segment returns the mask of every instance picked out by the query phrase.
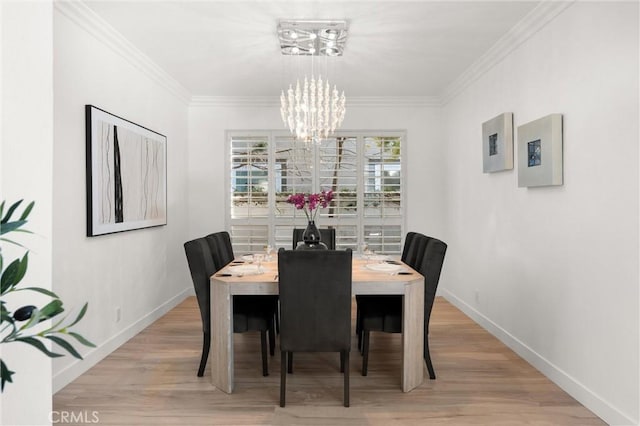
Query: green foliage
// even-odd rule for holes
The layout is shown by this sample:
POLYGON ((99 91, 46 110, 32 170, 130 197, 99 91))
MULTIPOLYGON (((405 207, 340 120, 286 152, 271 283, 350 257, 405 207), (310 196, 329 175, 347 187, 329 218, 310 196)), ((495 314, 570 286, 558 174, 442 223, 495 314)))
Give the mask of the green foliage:
POLYGON ((391 158, 396 160, 400 158, 400 143, 401 139, 399 138, 374 137, 375 142, 380 151, 391 158))
MULTIPOLYGON (((47 289, 36 287, 17 288, 28 270, 28 250, 21 258, 11 261, 5 269, 0 246, 0 303, 0 343, 22 342, 32 346, 51 358, 64 356, 64 354, 49 350, 44 342, 51 341, 57 346, 76 358, 83 359, 80 354, 69 341, 60 336, 70 336, 81 344, 90 347, 96 346, 79 334, 68 330, 85 316, 88 306, 87 302, 73 321, 65 325, 67 317, 61 315, 64 311, 63 303, 55 293, 47 289), (9 311, 5 300, 7 296, 19 291, 30 291, 45 295, 53 299, 40 308, 33 305, 26 305, 21 307, 14 312, 9 311), (50 319, 54 325, 39 331, 33 329, 41 323, 50 319)), ((13 215, 24 200, 20 200, 10 206, 5 213, 5 200, 0 205, 0 237, 0 242, 8 243, 24 248, 22 244, 2 236, 11 232, 32 233, 23 229, 34 206, 34 201, 28 205, 17 220, 12 220, 13 215)), ((0 392, 4 390, 5 383, 13 383, 13 376, 15 372, 10 370, 4 361, 0 358, 0 392)))

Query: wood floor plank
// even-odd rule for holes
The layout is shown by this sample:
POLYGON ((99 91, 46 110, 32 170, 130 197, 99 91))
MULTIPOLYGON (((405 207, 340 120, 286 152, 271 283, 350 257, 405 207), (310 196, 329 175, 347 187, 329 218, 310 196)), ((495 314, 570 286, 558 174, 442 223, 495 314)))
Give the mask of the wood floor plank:
POLYGON ((342 407, 342 382, 337 354, 296 354, 294 373, 287 378, 287 407, 279 408, 279 354, 269 359, 269 377, 261 376, 260 345, 257 333, 234 334, 236 387, 232 395, 215 390, 210 383, 209 364, 203 378, 196 377, 202 341, 200 318, 195 298, 191 297, 136 336, 72 383, 54 395, 53 410, 79 413, 96 411, 100 425, 378 425, 520 425, 604 425, 601 420, 445 300, 437 297, 432 314, 430 334, 431 355, 438 379, 432 382, 425 373, 425 383, 411 392, 403 393, 400 388, 401 352, 401 335, 372 333, 368 377, 361 377, 361 358, 354 349, 351 358, 351 408, 342 407))

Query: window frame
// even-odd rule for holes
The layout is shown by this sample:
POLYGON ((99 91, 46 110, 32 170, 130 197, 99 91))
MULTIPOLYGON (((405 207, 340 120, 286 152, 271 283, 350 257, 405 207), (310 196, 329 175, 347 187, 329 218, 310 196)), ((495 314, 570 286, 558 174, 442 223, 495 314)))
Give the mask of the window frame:
MULTIPOLYGON (((331 138, 356 138, 356 198, 357 206, 356 215, 349 217, 326 218, 322 209, 318 212, 317 225, 323 227, 356 226, 355 244, 349 245, 356 252, 365 239, 364 231, 366 227, 377 226, 400 226, 399 252, 391 254, 400 254, 406 228, 407 196, 407 170, 406 151, 407 139, 405 130, 347 130, 336 132, 331 138), (366 187, 365 166, 365 139, 370 137, 393 138, 400 138, 400 214, 396 216, 366 216, 364 207, 366 187)), ((276 210, 276 173, 274 173, 276 161, 276 139, 281 138, 291 138, 291 134, 285 130, 234 130, 225 130, 225 229, 229 230, 235 247, 232 229, 236 226, 266 226, 268 242, 276 247, 291 248, 290 241, 283 238, 277 240, 276 230, 280 227, 302 228, 306 227, 307 221, 304 214, 294 217, 277 217, 276 210), (267 204, 268 213, 266 217, 254 217, 232 218, 231 161, 233 138, 263 137, 267 142, 268 185, 267 204)), ((320 168, 320 156, 316 147, 313 147, 314 171, 312 178, 312 192, 319 192, 320 168)), ((260 251, 261 247, 256 247, 246 244, 254 251, 260 251)), ((295 143, 306 143, 301 140, 295 143)))

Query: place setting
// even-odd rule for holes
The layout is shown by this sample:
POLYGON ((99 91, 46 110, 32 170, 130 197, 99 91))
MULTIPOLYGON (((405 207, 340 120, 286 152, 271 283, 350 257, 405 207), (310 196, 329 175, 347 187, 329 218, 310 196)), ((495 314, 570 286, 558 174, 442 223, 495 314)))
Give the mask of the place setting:
POLYGON ((361 257, 366 263, 361 267, 365 270, 374 272, 385 273, 391 275, 411 275, 411 272, 408 272, 405 266, 399 261, 394 259, 389 255, 377 253, 369 248, 368 244, 364 243, 360 245, 360 249, 361 257))

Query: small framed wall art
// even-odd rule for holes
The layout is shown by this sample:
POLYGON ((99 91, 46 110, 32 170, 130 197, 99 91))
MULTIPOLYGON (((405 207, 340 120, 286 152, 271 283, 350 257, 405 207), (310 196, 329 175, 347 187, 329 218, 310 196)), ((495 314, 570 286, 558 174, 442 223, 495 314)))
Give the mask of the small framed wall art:
POLYGON ((163 225, 166 225, 167 200, 166 189, 167 170, 166 165, 166 137, 158 133, 90 105, 85 105, 86 121, 87 237, 163 225))
POLYGON ((559 185, 563 185, 563 143, 562 114, 551 114, 518 127, 518 187, 529 187, 559 185))
POLYGON ((483 172, 487 173, 513 169, 513 113, 504 113, 482 124, 483 142, 483 172))

